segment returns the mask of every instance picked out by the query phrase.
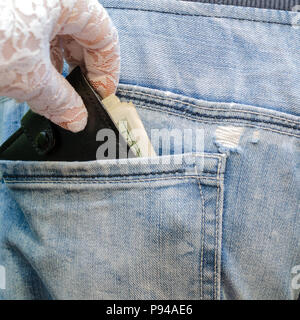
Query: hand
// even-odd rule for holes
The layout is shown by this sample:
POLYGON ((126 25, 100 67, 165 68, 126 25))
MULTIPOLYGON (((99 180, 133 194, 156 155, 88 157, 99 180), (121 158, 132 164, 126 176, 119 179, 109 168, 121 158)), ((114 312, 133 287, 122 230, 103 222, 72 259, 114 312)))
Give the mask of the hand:
POLYGON ((0 0, 0 95, 11 97, 21 101, 27 101, 33 111, 44 116, 60 126, 71 131, 76 132, 83 130, 87 121, 87 111, 80 97, 61 74, 64 57, 71 67, 79 64, 90 82, 103 98, 115 92, 119 79, 120 64, 118 35, 105 9, 95 0, 0 0))

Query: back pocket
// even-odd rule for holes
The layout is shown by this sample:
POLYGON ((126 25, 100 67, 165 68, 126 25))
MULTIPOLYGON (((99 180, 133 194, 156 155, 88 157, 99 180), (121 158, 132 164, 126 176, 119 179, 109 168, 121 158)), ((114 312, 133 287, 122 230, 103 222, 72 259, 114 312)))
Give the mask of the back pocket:
MULTIPOLYGON (((76 163, 1 161, 0 165, 4 186, 9 189, 11 195, 25 218, 22 223, 16 223, 6 232, 5 239, 6 246, 19 252, 19 259, 25 259, 35 271, 52 297, 56 299, 220 299, 220 272, 223 188, 223 179, 225 167, 225 155, 207 153, 201 154, 189 153, 157 157, 157 163, 143 163, 142 159, 109 160, 76 163)), ((14 276, 9 270, 15 270, 7 265, 7 289, 14 276)))

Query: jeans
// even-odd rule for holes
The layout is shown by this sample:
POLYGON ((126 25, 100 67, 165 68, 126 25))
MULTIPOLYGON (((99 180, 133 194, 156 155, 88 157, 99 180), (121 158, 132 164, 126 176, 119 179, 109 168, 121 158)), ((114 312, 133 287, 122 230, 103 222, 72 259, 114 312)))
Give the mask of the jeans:
MULTIPOLYGON (((123 101, 132 101, 136 106, 149 135, 154 131, 174 138, 168 145, 161 140, 155 147, 158 157, 148 163, 141 159, 106 160, 85 162, 41 162, 1 161, 0 224, 0 296, 7 299, 298 299, 300 287, 299 151, 300 71, 298 67, 300 34, 296 12, 166 0, 106 0, 101 2, 107 9, 119 32, 121 48, 121 77, 117 95, 123 101), (202 143, 194 143, 198 132, 202 143)), ((0 109, 0 137, 2 143, 19 125, 19 121, 28 106, 3 98, 0 109)))

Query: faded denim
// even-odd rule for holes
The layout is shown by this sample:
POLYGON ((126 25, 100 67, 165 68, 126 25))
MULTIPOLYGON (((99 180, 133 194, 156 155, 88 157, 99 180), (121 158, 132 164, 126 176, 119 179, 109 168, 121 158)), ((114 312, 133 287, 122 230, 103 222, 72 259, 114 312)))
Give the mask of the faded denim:
MULTIPOLYGON (((5 267, 6 289, 0 289, 2 299, 297 299, 299 293, 300 249, 299 189, 300 85, 299 50, 300 30, 297 26, 297 13, 284 11, 164 0, 138 1, 108 0, 100 2, 107 8, 118 30, 121 44, 121 77, 117 95, 123 100, 131 100, 137 107, 148 133, 153 129, 202 129, 204 133, 203 153, 197 153, 192 142, 185 142, 188 151, 181 155, 174 146, 167 155, 159 156, 160 164, 142 164, 139 159, 94 161, 82 163, 48 163, 1 161, 0 168, 2 175, 0 198, 0 265, 5 267)), ((0 109, 1 122, 0 135, 2 143, 19 125, 19 120, 27 107, 5 99, 0 109)), ((164 153, 158 147, 157 154, 164 153)))

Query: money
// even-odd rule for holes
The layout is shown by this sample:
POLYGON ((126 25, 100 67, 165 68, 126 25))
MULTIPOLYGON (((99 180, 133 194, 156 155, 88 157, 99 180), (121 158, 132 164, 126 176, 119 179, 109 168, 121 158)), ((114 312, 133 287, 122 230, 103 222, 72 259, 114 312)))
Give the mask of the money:
POLYGON ((103 105, 121 134, 134 153, 138 157, 155 157, 156 155, 155 151, 152 145, 147 133, 136 109, 135 105, 131 102, 125 102, 121 101, 118 97, 113 94, 102 100, 103 105))

